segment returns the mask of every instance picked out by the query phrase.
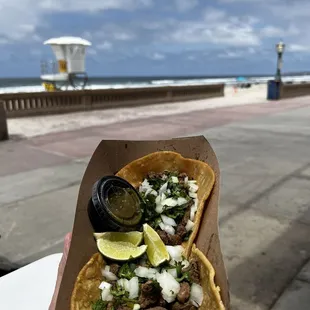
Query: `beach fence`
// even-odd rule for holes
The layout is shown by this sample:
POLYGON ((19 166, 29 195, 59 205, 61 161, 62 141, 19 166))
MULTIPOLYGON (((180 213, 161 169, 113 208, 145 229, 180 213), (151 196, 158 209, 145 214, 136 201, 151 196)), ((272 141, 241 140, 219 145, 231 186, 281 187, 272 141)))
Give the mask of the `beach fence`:
POLYGON ((293 98, 303 96, 310 96, 310 83, 305 83, 301 84, 282 84, 280 88, 280 99, 293 98))
POLYGON ((122 108, 133 106, 140 106, 158 103, 178 102, 182 101, 204 99, 224 96, 224 84, 217 84, 213 85, 201 85, 179 86, 152 87, 144 88, 109 89, 93 90, 43 92, 31 93, 22 93, 0 94, 0 100, 8 118, 28 116, 43 115, 84 111, 101 109, 122 108))

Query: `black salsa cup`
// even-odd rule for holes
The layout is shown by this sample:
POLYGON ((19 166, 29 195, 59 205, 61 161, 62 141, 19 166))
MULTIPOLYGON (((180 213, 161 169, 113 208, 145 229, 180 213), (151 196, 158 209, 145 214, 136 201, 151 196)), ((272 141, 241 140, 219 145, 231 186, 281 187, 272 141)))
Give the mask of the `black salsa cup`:
POLYGON ((93 186, 92 191, 92 195, 88 205, 88 215, 95 232, 116 231, 126 231, 139 230, 141 227, 141 222, 143 213, 142 206, 142 200, 138 192, 129 182, 119 177, 112 175, 114 176, 106 176, 97 181, 93 186), (118 215, 117 217, 112 209, 109 199, 109 193, 116 190, 121 191, 125 191, 130 194, 130 198, 135 205, 133 205, 130 211, 133 214, 131 218, 127 216, 122 217, 118 215))

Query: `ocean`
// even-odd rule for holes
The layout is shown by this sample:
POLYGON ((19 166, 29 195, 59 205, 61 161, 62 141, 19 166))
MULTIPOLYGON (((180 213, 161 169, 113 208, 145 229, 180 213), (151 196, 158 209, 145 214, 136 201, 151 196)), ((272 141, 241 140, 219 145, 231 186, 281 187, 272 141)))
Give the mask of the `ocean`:
MULTIPOLYGON (((211 76, 196 76, 170 77, 164 76, 166 77, 90 77, 87 84, 86 89, 108 89, 115 88, 113 89, 148 87, 170 86, 177 85, 198 85, 211 84, 224 83, 227 85, 232 85, 236 83, 236 77, 230 76, 223 76, 219 77, 211 76)), ((45 91, 40 78, 0 78, 0 93, 36 92, 45 91)), ((273 78, 273 76, 244 76, 249 83, 258 84, 265 83, 269 80, 273 78)), ((295 83, 305 81, 310 81, 310 75, 291 75, 283 77, 284 82, 290 81, 295 83)))

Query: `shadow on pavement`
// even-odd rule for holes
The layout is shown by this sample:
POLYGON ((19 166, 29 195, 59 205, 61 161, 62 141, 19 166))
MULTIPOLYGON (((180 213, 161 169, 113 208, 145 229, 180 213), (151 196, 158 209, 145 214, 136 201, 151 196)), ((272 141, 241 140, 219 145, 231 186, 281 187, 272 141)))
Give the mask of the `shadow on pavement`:
MULTIPOLYGON (((273 223, 279 223, 279 227, 266 227, 266 231, 281 229, 286 226, 286 230, 264 248, 259 246, 253 256, 247 258, 241 263, 231 269, 228 275, 231 289, 232 301, 232 309, 236 310, 263 309, 270 309, 310 257, 310 198, 302 205, 306 211, 294 219, 289 219, 282 215, 269 210, 267 204, 265 210, 255 207, 259 201, 265 197, 267 202, 270 198, 270 195, 275 191, 280 189, 285 190, 285 185, 288 186, 288 181, 305 180, 310 183, 310 178, 301 174, 310 164, 307 164, 290 174, 284 177, 264 191, 260 192, 243 204, 238 207, 238 209, 223 217, 220 222, 221 226, 228 225, 228 220, 237 215, 242 216, 251 209, 261 218, 266 220, 265 225, 269 224, 271 219, 273 223), (255 304, 254 308, 248 306, 255 304)), ((298 197, 293 197, 296 204, 291 207, 301 207, 298 197)), ((246 247, 245 243, 241 246, 246 247)))

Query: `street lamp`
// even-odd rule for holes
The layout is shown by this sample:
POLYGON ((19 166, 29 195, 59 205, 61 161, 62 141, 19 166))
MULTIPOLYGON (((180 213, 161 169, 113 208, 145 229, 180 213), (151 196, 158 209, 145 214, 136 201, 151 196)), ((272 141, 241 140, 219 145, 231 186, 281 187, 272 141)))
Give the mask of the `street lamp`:
POLYGON ((276 81, 281 82, 281 77, 282 59, 283 53, 285 49, 285 44, 281 41, 277 44, 276 45, 276 50, 278 58, 277 61, 277 69, 275 79, 276 81))

